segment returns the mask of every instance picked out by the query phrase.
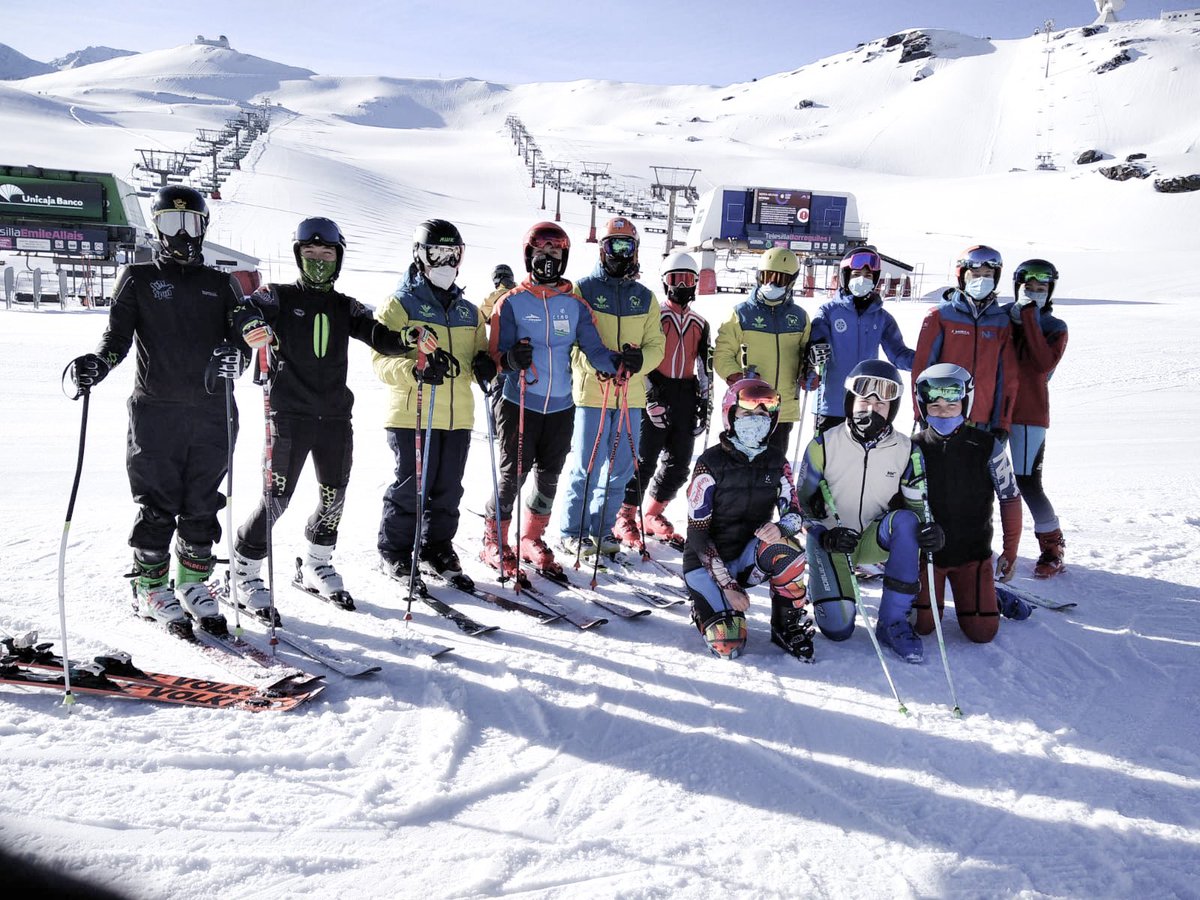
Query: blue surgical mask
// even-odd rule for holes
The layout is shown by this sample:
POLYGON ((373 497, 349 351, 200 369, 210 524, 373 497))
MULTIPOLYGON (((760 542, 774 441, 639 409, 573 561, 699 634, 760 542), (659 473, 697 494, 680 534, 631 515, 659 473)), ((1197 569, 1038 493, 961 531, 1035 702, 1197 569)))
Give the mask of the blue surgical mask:
POLYGON ((970 297, 975 300, 981 300, 991 294, 995 286, 995 282, 993 277, 986 277, 969 278, 964 281, 964 292, 970 297))
POLYGON ((927 422, 932 429, 944 436, 951 434, 965 421, 962 415, 952 417, 940 417, 932 416, 928 417, 927 422))
POLYGON ((1030 292, 1025 287, 1021 287, 1021 297, 1033 303, 1038 309, 1042 309, 1046 304, 1048 297, 1048 292, 1044 291, 1040 292, 1030 292))
POLYGON ((769 302, 775 302, 781 300, 786 294, 788 290, 788 286, 776 285, 760 285, 758 288, 759 296, 769 302))
POLYGON ((857 276, 849 279, 847 286, 849 293, 856 298, 862 298, 868 296, 874 288, 874 281, 868 276, 857 276))

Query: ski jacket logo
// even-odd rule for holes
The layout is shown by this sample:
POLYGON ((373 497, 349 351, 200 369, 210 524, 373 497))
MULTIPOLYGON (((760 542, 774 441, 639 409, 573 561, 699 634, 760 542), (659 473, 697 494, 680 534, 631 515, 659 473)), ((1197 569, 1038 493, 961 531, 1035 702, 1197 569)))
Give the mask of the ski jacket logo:
POLYGON ((844 334, 847 331, 849 326, 845 319, 837 318, 833 322, 833 330, 840 334, 844 334))
POLYGON ((324 313, 317 313, 314 318, 313 327, 313 346, 314 356, 321 358, 325 357, 328 350, 330 331, 330 321, 328 315, 324 313))
POLYGON ((607 309, 609 305, 609 302, 607 297, 601 294, 596 297, 593 306, 597 309, 607 309))
POLYGON ((158 280, 150 283, 150 287, 155 300, 165 301, 173 299, 173 286, 171 282, 166 280, 158 280))

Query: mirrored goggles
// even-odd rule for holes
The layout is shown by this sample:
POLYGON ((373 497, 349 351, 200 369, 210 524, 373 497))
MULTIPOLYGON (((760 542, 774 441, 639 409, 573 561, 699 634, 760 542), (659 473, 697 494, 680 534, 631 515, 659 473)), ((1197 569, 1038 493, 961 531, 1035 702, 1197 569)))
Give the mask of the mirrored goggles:
POLYGON ((868 269, 876 272, 881 269, 881 259, 875 251, 864 251, 855 252, 843 261, 843 267, 851 270, 868 269))
POLYGON ((447 266, 456 268, 460 265, 463 253, 463 245, 423 245, 423 251, 426 264, 431 267, 442 267, 447 266))
POLYGON ((776 271, 760 271, 758 274, 758 283, 764 285, 790 286, 794 281, 797 275, 776 271))
POLYGON ((902 390, 902 385, 889 379, 875 376, 848 376, 845 382, 845 388, 857 397, 867 398, 874 396, 885 403, 898 399, 902 390))
POLYGON ((1002 259, 998 253, 990 248, 978 247, 971 249, 959 262, 960 267, 973 270, 985 267, 1000 269, 1003 265, 1002 259))
POLYGON ((206 228, 206 216, 191 210, 165 210, 155 214, 155 227, 162 235, 173 236, 182 231, 192 238, 202 237, 206 228))
POLYGON ((966 392, 965 386, 961 382, 950 380, 939 379, 930 381, 922 382, 918 385, 918 390, 922 399, 927 403, 931 403, 940 400, 948 402, 960 402, 964 399, 966 392))
POLYGON ((1024 284, 1028 286, 1031 281, 1041 289, 1045 289, 1055 281, 1055 277, 1050 272, 1043 270, 1025 270, 1021 274, 1024 280, 1024 284))
POLYGON ((298 227, 295 236, 295 241, 302 244, 310 243, 334 245, 342 243, 343 239, 339 229, 331 220, 320 218, 304 220, 298 227))
POLYGON ((737 396, 737 405, 741 408, 750 412, 755 412, 762 406, 770 415, 778 412, 781 402, 780 395, 772 389, 761 387, 743 389, 737 396))
POLYGON ((604 245, 605 253, 612 257, 624 259, 634 258, 637 246, 636 241, 628 237, 617 236, 604 239, 604 245))
POLYGON ((689 271, 674 271, 666 274, 664 278, 664 283, 669 287, 694 287, 697 282, 697 278, 696 273, 689 271))

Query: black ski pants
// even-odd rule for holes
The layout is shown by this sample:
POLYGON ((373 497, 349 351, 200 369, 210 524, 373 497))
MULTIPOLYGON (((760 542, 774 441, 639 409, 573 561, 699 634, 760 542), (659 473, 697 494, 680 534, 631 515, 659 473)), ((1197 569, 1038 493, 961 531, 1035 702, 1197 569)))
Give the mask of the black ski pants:
POLYGON ((140 507, 128 541, 132 548, 168 555, 172 537, 177 529, 180 540, 196 547, 209 547, 221 539, 221 529, 218 514, 227 502, 220 489, 227 472, 229 428, 237 435, 237 409, 232 407, 232 421, 227 428, 224 397, 218 394, 212 403, 196 404, 163 403, 132 397, 128 403, 127 469, 133 500, 140 507))
MULTIPOLYGON (((421 479, 426 497, 422 525, 423 547, 450 543, 458 530, 464 475, 471 439, 471 429, 446 430, 431 431, 427 466, 423 467, 421 479)), ((387 441, 395 456, 395 480, 385 491, 377 544, 380 555, 390 561, 411 555, 416 537, 418 498, 415 465, 415 430, 411 428, 387 428, 387 441)), ((422 445, 424 449, 426 432, 422 429, 422 445)))
POLYGON ((668 409, 666 428, 656 427, 647 413, 643 410, 638 452, 638 473, 626 484, 624 502, 635 506, 640 504, 642 498, 638 493, 639 472, 643 494, 648 488, 651 498, 666 504, 672 501, 689 479, 692 455, 696 438, 693 432, 695 426, 698 382, 693 378, 681 379, 662 379, 656 387, 656 396, 659 403, 668 409))
MULTIPOLYGON (((349 419, 334 419, 273 414, 273 443, 270 463, 272 480, 271 503, 271 521, 276 522, 289 505, 306 462, 311 455, 319 488, 318 505, 306 523, 305 538, 312 543, 328 546, 336 545, 338 529, 344 506, 345 491, 352 465, 353 445, 352 425, 349 419)), ((236 551, 252 560, 266 557, 267 507, 260 485, 258 506, 238 531, 236 551)))
MULTIPOLYGON (((564 410, 545 414, 526 408, 524 416, 524 434, 521 450, 522 462, 521 485, 517 479, 517 465, 520 410, 518 404, 504 399, 499 405, 497 424, 499 451, 499 496, 501 521, 509 521, 517 497, 531 470, 536 470, 534 474, 535 494, 529 499, 528 506, 538 514, 549 514, 557 492, 558 481, 571 447, 574 423, 575 407, 571 406, 564 410)), ((495 498, 488 501, 486 509, 489 517, 495 516, 495 498)))

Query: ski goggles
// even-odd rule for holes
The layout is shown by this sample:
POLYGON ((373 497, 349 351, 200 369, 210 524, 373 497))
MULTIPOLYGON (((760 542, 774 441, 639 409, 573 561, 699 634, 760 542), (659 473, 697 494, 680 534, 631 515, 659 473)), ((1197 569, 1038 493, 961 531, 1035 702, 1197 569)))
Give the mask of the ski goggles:
POLYGON ((857 397, 866 398, 873 396, 884 402, 888 402, 898 399, 902 391, 902 385, 890 379, 876 376, 848 376, 845 382, 845 388, 857 397))
POLYGON ((697 282, 697 277, 696 273, 689 271, 675 271, 667 273, 664 277, 664 282, 669 288, 682 287, 694 287, 697 282))
POLYGON ((302 244, 323 244, 334 245, 343 244, 344 240, 336 224, 329 219, 319 218, 304 220, 298 227, 295 236, 295 242, 302 244))
POLYGON ((165 210, 157 213, 154 218, 155 227, 162 235, 173 236, 182 231, 192 238, 202 237, 206 228, 206 216, 198 212, 190 210, 165 210))
POLYGON ((842 267, 852 270, 866 269, 876 273, 881 270, 881 259, 877 253, 873 251, 860 250, 853 253, 844 259, 842 263, 842 267))
POLYGON ((773 389, 763 386, 752 386, 739 391, 737 395, 737 406, 749 412, 755 412, 760 407, 765 408, 768 414, 774 414, 778 412, 781 402, 780 395, 773 389))
POLYGON ((936 379, 919 383, 918 390, 923 401, 930 403, 940 400, 948 402, 960 402, 965 398, 966 389, 962 382, 950 379, 936 379))
POLYGON ((447 266, 456 268, 460 265, 463 253, 463 245, 447 244, 449 245, 422 245, 421 252, 426 265, 434 268, 447 266))
POLYGON ((980 246, 969 249, 958 262, 959 268, 973 270, 986 267, 998 270, 1003 266, 1002 258, 999 253, 990 247, 980 246))
POLYGON ((634 257, 637 249, 637 243, 634 239, 627 237, 618 236, 614 237, 605 238, 603 244, 604 252, 609 256, 622 259, 630 259, 634 257))
POLYGON ((1023 283, 1027 285, 1031 282, 1043 289, 1048 288, 1055 280, 1055 276, 1050 272, 1045 270, 1027 269, 1021 272, 1023 283))
POLYGON ((796 280, 796 273, 789 274, 784 272, 767 270, 769 271, 759 271, 757 278, 760 285, 766 285, 789 286, 796 280))

